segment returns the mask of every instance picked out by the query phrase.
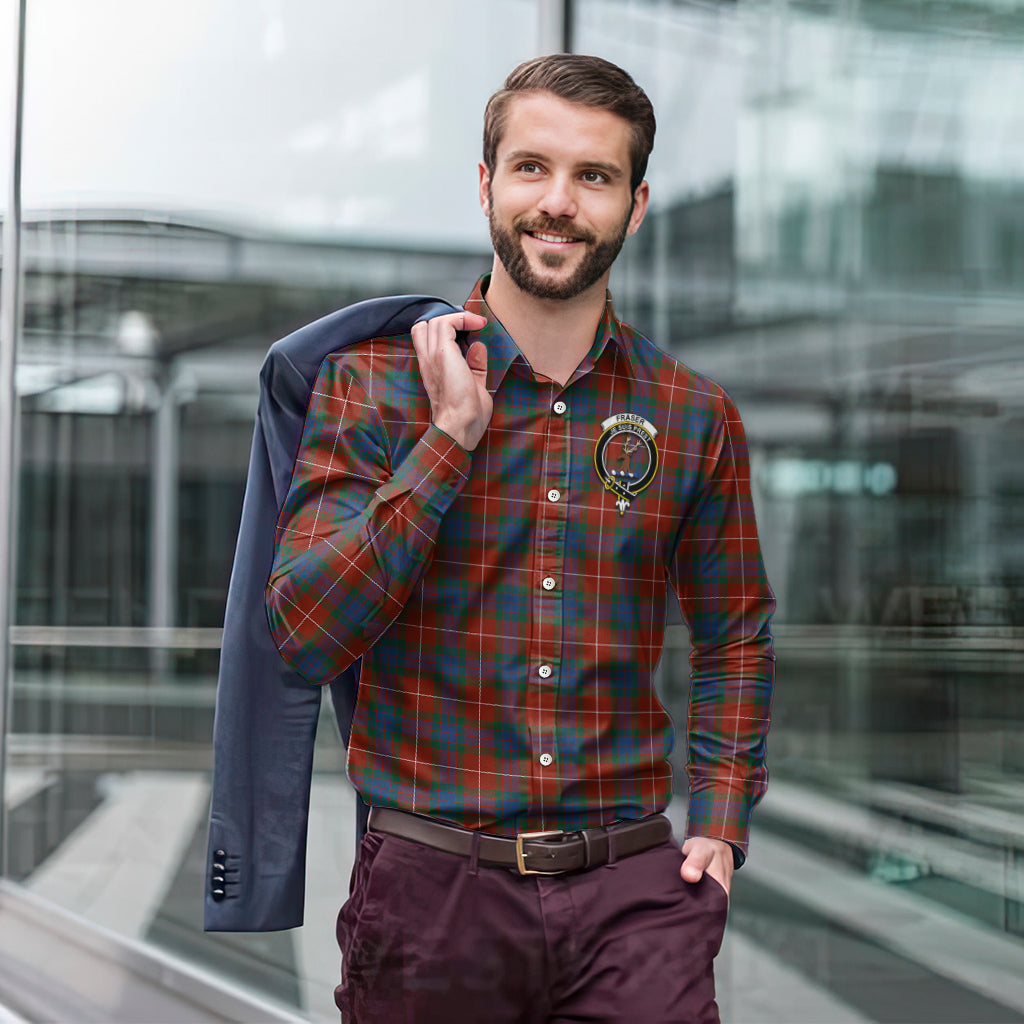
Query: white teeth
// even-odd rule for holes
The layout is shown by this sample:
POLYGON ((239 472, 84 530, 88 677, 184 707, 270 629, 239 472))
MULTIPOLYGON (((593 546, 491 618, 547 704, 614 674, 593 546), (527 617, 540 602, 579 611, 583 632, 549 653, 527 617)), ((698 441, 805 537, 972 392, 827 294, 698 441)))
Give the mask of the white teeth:
POLYGON ((541 240, 557 243, 571 242, 573 239, 563 236, 540 233, 535 232, 534 236, 541 240))

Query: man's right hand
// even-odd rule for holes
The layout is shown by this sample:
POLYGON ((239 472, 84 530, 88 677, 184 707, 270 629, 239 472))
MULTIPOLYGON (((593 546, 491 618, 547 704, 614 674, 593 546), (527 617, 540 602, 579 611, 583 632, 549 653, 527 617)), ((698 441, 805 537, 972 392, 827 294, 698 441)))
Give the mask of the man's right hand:
POLYGON ((472 342, 464 358, 456 340, 456 331, 477 332, 488 323, 484 316, 465 311, 461 311, 418 322, 412 328, 412 337, 421 377, 430 400, 433 423, 468 451, 475 449, 491 418, 493 403, 487 388, 487 348, 481 341, 472 342))

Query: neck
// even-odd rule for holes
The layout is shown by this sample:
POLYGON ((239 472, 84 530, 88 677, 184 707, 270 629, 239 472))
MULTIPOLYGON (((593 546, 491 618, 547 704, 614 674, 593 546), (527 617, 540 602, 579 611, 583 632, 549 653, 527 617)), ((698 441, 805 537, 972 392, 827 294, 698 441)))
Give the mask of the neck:
POLYGON ((608 273, 583 292, 570 299, 542 299, 524 292, 509 277, 500 261, 495 255, 490 283, 485 297, 488 307, 513 339, 535 372, 548 377, 564 386, 591 348, 605 308, 608 273))

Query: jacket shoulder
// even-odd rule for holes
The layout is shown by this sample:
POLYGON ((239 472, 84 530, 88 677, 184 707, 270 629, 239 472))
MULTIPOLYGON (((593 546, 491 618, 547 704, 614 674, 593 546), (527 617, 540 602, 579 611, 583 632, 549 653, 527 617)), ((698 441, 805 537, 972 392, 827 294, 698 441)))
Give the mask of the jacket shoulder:
POLYGON ((274 361, 285 358, 290 360, 316 358, 317 366, 327 354, 358 342, 380 336, 405 333, 419 320, 457 311, 457 307, 443 299, 425 295, 402 295, 368 299, 332 312, 294 331, 273 344, 268 353, 268 359, 274 361))

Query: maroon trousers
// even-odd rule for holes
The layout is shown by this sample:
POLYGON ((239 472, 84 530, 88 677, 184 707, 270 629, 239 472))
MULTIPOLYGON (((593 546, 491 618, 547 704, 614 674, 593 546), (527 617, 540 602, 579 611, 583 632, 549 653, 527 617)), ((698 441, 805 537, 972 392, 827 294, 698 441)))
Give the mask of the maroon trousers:
POLYGON ((339 913, 337 935, 343 958, 342 981, 334 993, 344 1024, 597 1024, 718 1024, 712 963, 720 948, 728 911, 728 895, 706 871, 699 883, 686 883, 679 874, 684 857, 674 840, 587 871, 554 876, 521 876, 512 869, 478 866, 473 860, 379 832, 365 834, 352 873, 349 898, 339 913))

